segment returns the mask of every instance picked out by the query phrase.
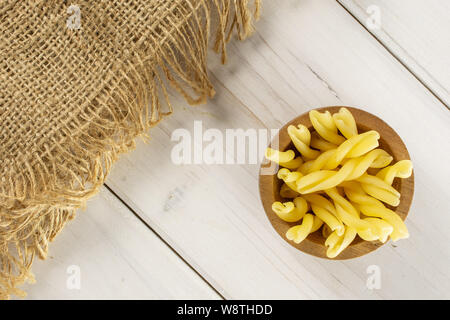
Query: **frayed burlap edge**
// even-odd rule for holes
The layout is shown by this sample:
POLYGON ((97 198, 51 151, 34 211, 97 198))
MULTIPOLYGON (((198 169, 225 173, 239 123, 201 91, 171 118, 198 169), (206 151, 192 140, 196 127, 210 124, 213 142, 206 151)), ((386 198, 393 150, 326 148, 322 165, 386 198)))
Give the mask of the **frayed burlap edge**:
POLYGON ((93 100, 91 106, 97 116, 81 127, 76 135, 72 134, 62 141, 55 141, 57 152, 67 156, 65 165, 54 163, 51 168, 39 158, 33 164, 26 164, 28 173, 18 177, 3 177, 0 193, 0 227, 7 231, 0 232, 0 299, 9 299, 11 295, 23 297, 27 294, 17 287, 26 282, 33 283, 35 279, 30 269, 35 256, 45 260, 48 250, 48 245, 63 228, 68 221, 74 218, 77 209, 84 206, 87 200, 98 192, 119 154, 134 149, 136 136, 146 137, 146 132, 173 111, 169 100, 168 87, 174 88, 191 105, 204 103, 215 93, 207 73, 207 58, 210 38, 214 39, 213 50, 221 54, 222 64, 227 61, 226 45, 235 31, 241 41, 253 32, 253 20, 258 19, 261 5, 260 0, 209 0, 199 0, 194 3, 187 1, 193 7, 186 23, 177 27, 175 33, 170 35, 156 48, 145 48, 129 53, 129 59, 111 70, 110 85, 93 100), (211 37, 211 22, 214 16, 215 32, 211 37), (61 171, 66 179, 61 181, 61 171))

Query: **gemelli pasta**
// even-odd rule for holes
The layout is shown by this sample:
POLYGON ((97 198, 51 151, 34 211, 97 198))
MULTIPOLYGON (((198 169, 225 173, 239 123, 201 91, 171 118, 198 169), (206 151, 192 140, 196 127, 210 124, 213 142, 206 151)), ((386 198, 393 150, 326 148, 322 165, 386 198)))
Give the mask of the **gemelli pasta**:
POLYGON ((286 234, 287 239, 299 244, 312 233, 320 230, 325 239, 326 255, 330 258, 335 258, 351 244, 357 236, 366 241, 379 241, 383 243, 390 239, 394 241, 410 237, 408 231, 402 219, 385 205, 399 206, 401 195, 392 185, 396 178, 407 178, 411 176, 413 167, 410 160, 402 160, 392 164, 393 158, 389 153, 379 147, 380 134, 374 130, 359 133, 355 119, 348 109, 342 107, 337 113, 310 111, 309 116, 314 129, 312 132, 302 124, 288 126, 287 132, 295 149, 280 151, 269 148, 265 152, 266 158, 277 163, 280 167, 276 177, 282 181, 280 195, 286 202, 273 202, 272 209, 279 218, 292 224, 286 234))

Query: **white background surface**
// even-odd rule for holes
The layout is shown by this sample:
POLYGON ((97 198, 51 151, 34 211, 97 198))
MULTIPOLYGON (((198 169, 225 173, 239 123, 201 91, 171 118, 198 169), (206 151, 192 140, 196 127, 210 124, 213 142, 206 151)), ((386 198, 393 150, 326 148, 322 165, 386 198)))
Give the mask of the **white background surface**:
POLYGON ((69 223, 50 248, 50 259, 36 262, 33 268, 38 283, 24 286, 30 299, 196 298, 219 299, 285 298, 290 299, 329 298, 333 299, 450 298, 450 168, 450 77, 449 0, 340 0, 264 0, 262 17, 253 36, 242 44, 233 39, 229 46, 229 63, 220 67, 217 56, 211 55, 211 76, 218 95, 204 106, 190 108, 177 95, 172 97, 175 113, 149 132, 152 140, 147 144, 139 142, 136 150, 120 158, 101 193, 89 202, 86 211, 79 211, 77 219, 69 223), (279 128, 290 119, 313 108, 329 105, 347 105, 362 108, 382 118, 397 131, 407 145, 415 167, 415 197, 406 223, 412 235, 409 239, 391 243, 364 257, 347 261, 326 261, 304 254, 291 247, 275 233, 267 219, 260 203, 257 183, 258 165, 198 165, 176 166, 170 161, 171 150, 175 143, 170 141, 171 132, 178 128, 193 129, 194 120, 202 120, 205 128, 279 128), (373 291, 366 287, 369 265, 379 265, 381 272, 381 288, 373 291), (375 4, 381 11, 381 29, 367 30, 367 8, 375 4), (80 269, 80 289, 67 289, 70 265, 80 269))

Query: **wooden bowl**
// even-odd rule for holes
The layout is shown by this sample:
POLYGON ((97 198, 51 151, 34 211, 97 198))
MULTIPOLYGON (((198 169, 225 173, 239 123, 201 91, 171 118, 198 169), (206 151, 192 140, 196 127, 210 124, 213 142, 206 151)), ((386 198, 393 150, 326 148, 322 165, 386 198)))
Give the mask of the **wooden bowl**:
MULTIPOLYGON (((316 232, 309 235, 304 241, 299 244, 289 241, 286 237, 287 229, 299 223, 289 223, 282 220, 272 211, 272 206, 273 202, 278 201, 284 202, 289 200, 284 199, 279 195, 279 191, 282 184, 276 175, 279 168, 266 162, 262 164, 259 177, 259 186, 262 203, 267 216, 271 224, 282 238, 290 244, 301 251, 319 257, 329 259, 326 255, 325 238, 322 237, 321 228, 316 232)), ((402 160, 409 160, 410 158, 407 148, 396 132, 387 124, 379 118, 365 111, 356 108, 346 107, 353 115, 356 121, 359 133, 374 130, 380 133, 380 147, 392 155, 394 159, 393 163, 402 160)), ((409 179, 395 179, 393 187, 401 193, 401 200, 398 207, 386 206, 394 211, 405 221, 412 201, 414 189, 414 172, 409 179)), ((273 148, 282 151, 289 149, 295 150, 287 131, 288 125, 294 125, 303 124, 313 133, 314 129, 309 118, 309 112, 303 114, 284 125, 272 142, 270 146, 274 145, 273 148), (275 141, 278 141, 279 147, 276 147, 275 141)), ((351 245, 335 258, 332 260, 341 260, 354 258, 362 256, 377 249, 383 245, 380 241, 365 241, 357 236, 351 245)), ((336 106, 316 109, 319 111, 330 111, 332 114, 338 112, 341 107, 336 106)))

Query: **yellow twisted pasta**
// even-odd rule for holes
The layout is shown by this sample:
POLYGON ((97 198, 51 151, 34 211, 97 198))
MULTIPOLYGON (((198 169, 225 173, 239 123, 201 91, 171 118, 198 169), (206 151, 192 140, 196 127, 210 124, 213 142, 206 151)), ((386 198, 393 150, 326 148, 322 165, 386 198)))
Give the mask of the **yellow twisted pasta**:
POLYGON ((372 130, 367 132, 354 136, 350 138, 340 145, 337 150, 335 156, 334 163, 331 163, 334 168, 345 158, 353 158, 361 156, 374 149, 378 147, 379 145, 380 134, 376 131, 372 130))
POLYGON ((365 192, 373 197, 386 203, 393 206, 398 206, 400 202, 400 193, 394 188, 383 180, 375 176, 370 175, 366 173, 360 177, 356 178, 356 181, 360 182, 362 187, 365 192))
POLYGON ((303 125, 299 125, 297 127, 290 125, 287 130, 290 137, 292 141, 296 148, 305 159, 314 159, 319 156, 320 152, 316 150, 310 149, 311 136, 310 132, 307 127, 303 125))
POLYGON ((313 126, 320 136, 326 140, 334 144, 339 145, 345 141, 345 138, 338 134, 338 129, 334 121, 332 116, 328 110, 322 113, 316 110, 312 110, 309 114, 310 119, 313 126))
POLYGON ((342 222, 337 216, 335 208, 331 202, 322 196, 315 194, 309 195, 303 195, 302 197, 309 202, 313 212, 326 224, 329 226, 332 231, 336 231, 338 235, 342 235, 345 231, 345 227, 342 222))
POLYGON ((365 221, 369 222, 374 229, 376 230, 375 234, 377 235, 377 240, 378 240, 383 243, 385 243, 390 235, 391 235, 394 229, 392 225, 382 219, 376 218, 368 217, 363 219, 365 221))
POLYGON ((385 242, 387 238, 393 230, 392 226, 383 224, 383 221, 374 221, 380 219, 360 219, 359 213, 353 205, 339 193, 336 187, 325 191, 328 196, 333 200, 336 210, 337 215, 342 222, 348 226, 354 228, 360 237, 364 240, 369 241, 380 240, 381 242, 385 242))
POLYGON ((303 219, 301 224, 290 228, 286 233, 287 239, 293 241, 298 244, 302 242, 308 235, 318 230, 322 226, 323 222, 320 218, 311 214, 306 214, 303 219))
POLYGON ((352 204, 339 194, 336 188, 332 188, 325 191, 328 196, 333 200, 336 209, 336 213, 340 220, 345 224, 355 229, 362 239, 369 241, 377 240, 377 237, 374 233, 373 227, 371 226, 369 222, 360 219, 359 213, 352 204))
POLYGON ((283 168, 278 171, 277 175, 278 179, 279 179, 283 180, 288 187, 295 191, 297 191, 297 183, 296 183, 302 176, 303 175, 299 172, 292 172, 288 169, 287 168, 283 168))
POLYGON ((380 137, 379 133, 375 131, 369 131, 358 135, 354 136, 344 142, 337 148, 324 152, 314 160, 307 161, 298 169, 302 172, 308 173, 324 169, 332 170, 338 167, 344 159, 360 157, 374 149, 379 145, 378 141, 380 137))
POLYGON ((280 190, 280 196, 293 201, 272 203, 272 209, 279 218, 289 223, 301 221, 298 225, 290 227, 285 236, 296 243, 300 243, 312 233, 322 228, 322 234, 325 239, 326 255, 330 258, 335 258, 352 243, 357 235, 364 240, 386 242, 389 237, 394 241, 409 237, 408 230, 400 217, 393 211, 387 208, 384 203, 395 206, 399 204, 400 194, 392 185, 395 178, 408 178, 412 173, 412 163, 408 159, 390 165, 393 159, 385 150, 378 149, 380 136, 378 132, 371 130, 359 135, 355 119, 348 109, 342 108, 332 116, 328 111, 322 113, 314 110, 308 114, 315 130, 311 132, 303 125, 289 126, 287 131, 295 147, 302 156, 296 158, 296 153, 292 150, 282 152, 267 148, 266 158, 277 163, 282 167, 276 176, 283 181, 280 190), (367 172, 370 167, 380 169, 376 175, 371 175, 367 172), (320 194, 327 194, 327 198, 320 194), (311 209, 313 213, 306 213, 311 209))
POLYGON ((375 149, 363 156, 356 158, 347 160, 343 166, 338 171, 330 170, 321 170, 312 172, 302 177, 296 182, 297 186, 296 191, 302 194, 306 194, 318 191, 329 189, 334 187, 345 181, 356 179, 362 176, 366 172, 369 167, 376 168, 384 167, 392 161, 392 157, 383 150, 381 149, 375 149))
POLYGON ((300 167, 303 162, 303 160, 299 157, 295 158, 295 152, 292 150, 290 150, 283 152, 269 148, 267 148, 265 152, 265 156, 267 159, 277 163, 281 166, 287 168, 292 169, 296 169, 300 167))
POLYGON ((413 167, 412 162, 409 160, 402 160, 392 165, 387 167, 379 171, 375 176, 385 181, 387 184, 392 185, 393 182, 396 177, 403 178, 408 178, 412 175, 412 171, 413 167))
POLYGON ((292 150, 288 150, 284 152, 279 151, 271 148, 267 148, 265 152, 265 157, 270 160, 278 163, 281 162, 288 162, 294 159, 295 157, 295 152, 292 150))
POLYGON ((334 122, 338 129, 344 136, 345 138, 349 139, 354 136, 358 135, 358 132, 356 122, 353 116, 349 110, 345 108, 340 108, 339 112, 334 114, 333 113, 333 118, 334 122))
POLYGON ((364 190, 360 184, 354 181, 343 183, 344 191, 347 197, 353 204, 358 206, 360 211, 365 215, 369 217, 377 217, 382 219, 391 225, 394 229, 390 235, 391 239, 395 241, 409 237, 409 233, 402 219, 393 211, 385 207, 382 202, 366 194, 364 190))
POLYGON ((296 222, 303 218, 309 208, 307 201, 302 198, 298 197, 292 202, 287 202, 283 203, 279 202, 274 202, 272 205, 272 209, 277 215, 281 219, 287 222, 296 222))
POLYGON ((325 242, 325 246, 328 248, 326 254, 328 258, 334 258, 337 256, 346 248, 352 243, 357 233, 355 229, 351 227, 347 226, 344 233, 340 235, 335 231, 329 235, 325 242))

